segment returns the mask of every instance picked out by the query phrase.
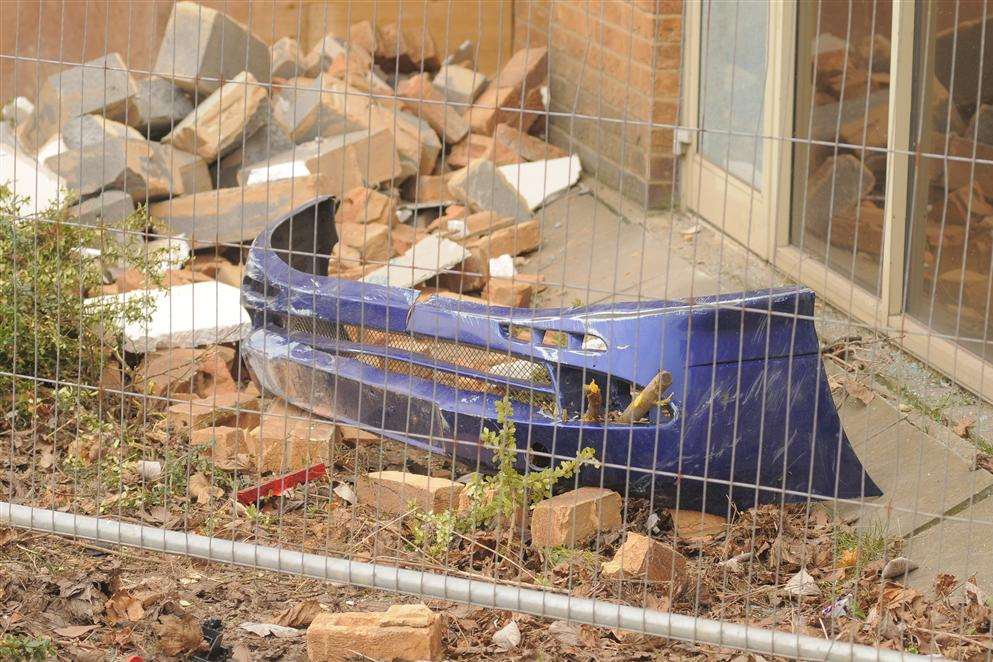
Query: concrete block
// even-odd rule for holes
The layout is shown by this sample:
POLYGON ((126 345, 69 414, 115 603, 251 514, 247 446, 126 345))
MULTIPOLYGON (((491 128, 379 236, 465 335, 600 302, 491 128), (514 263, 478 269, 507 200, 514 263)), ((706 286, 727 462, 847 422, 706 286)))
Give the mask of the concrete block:
POLYGON ((238 147, 242 142, 265 124, 269 120, 268 96, 266 88, 258 83, 250 72, 241 72, 205 99, 164 138, 161 142, 203 157, 209 164, 238 147))
POLYGON ((686 578, 688 565, 686 558, 671 546, 630 530, 624 542, 617 550, 613 558, 602 564, 602 576, 608 579, 645 580, 656 582, 680 581, 686 578))
POLYGON ((529 209, 536 209, 561 192, 566 190, 578 182, 582 170, 579 156, 573 155, 560 158, 500 166, 499 170, 504 177, 520 194, 527 202, 529 209))
POLYGON ((460 200, 468 203, 474 211, 490 210, 503 217, 522 219, 530 217, 530 202, 520 194, 515 186, 509 182, 504 173, 490 161, 479 159, 469 164, 465 169, 453 175, 449 180, 449 190, 460 200))
POLYGON ((396 287, 413 287, 466 260, 471 254, 466 248, 450 240, 433 235, 429 235, 420 240, 405 253, 391 260, 389 264, 379 268, 364 276, 361 281, 396 287))
POLYGON ((433 87, 428 74, 420 74, 407 79, 398 86, 397 96, 402 98, 402 108, 418 116, 429 124, 435 132, 449 144, 457 143, 465 137, 469 130, 468 125, 454 106, 450 106, 443 94, 433 87))
POLYGON ((376 509, 379 513, 393 515, 406 513, 412 504, 426 512, 437 513, 456 508, 459 503, 459 494, 466 485, 441 477, 432 477, 401 471, 379 471, 360 476, 355 485, 358 503, 376 509))
POLYGON ((270 50, 263 41, 249 32, 247 28, 221 12, 194 2, 176 2, 166 26, 153 69, 153 73, 174 81, 176 85, 187 91, 205 95, 212 93, 226 81, 247 70, 257 81, 268 83, 270 79, 270 50))
POLYGON ((447 64, 442 67, 432 82, 433 86, 441 93, 443 98, 450 102, 456 104, 456 111, 464 115, 468 108, 487 84, 487 77, 478 71, 454 64, 447 64))
POLYGON ((0 181, 4 181, 16 194, 26 200, 21 209, 21 214, 35 214, 44 210, 60 199, 61 190, 65 187, 65 182, 44 164, 26 156, 22 149, 0 142, 0 181))
POLYGON ((356 654, 366 659, 414 661, 421 660, 440 660, 444 653, 442 641, 445 629, 445 617, 441 614, 436 614, 423 604, 415 605, 392 605, 384 612, 319 613, 307 630, 307 649, 309 662, 344 662, 356 654))
POLYGON ((149 215, 163 222, 172 234, 186 236, 198 247, 227 243, 251 241, 274 220, 294 209, 330 192, 328 183, 319 176, 308 177, 261 183, 243 187, 227 188, 181 196, 167 201, 149 205, 149 215))
MULTIPOLYGON (((207 281, 147 292, 150 299, 148 320, 123 321, 123 350, 134 353, 146 353, 169 347, 197 347, 241 340, 251 332, 251 323, 247 313, 241 305, 239 289, 222 283, 207 281)), ((144 291, 139 290, 111 296, 126 300, 146 295, 144 291)), ((93 305, 100 305, 100 298, 86 300, 93 305)))
POLYGON ((178 87, 170 80, 157 76, 149 76, 137 82, 137 92, 135 96, 135 104, 137 115, 134 124, 141 132, 143 136, 152 139, 160 139, 168 133, 194 110, 192 101, 187 93, 178 87))
POLYGON ((603 488, 583 487, 541 501, 533 507, 531 522, 532 545, 537 548, 553 547, 563 545, 574 547, 592 538, 599 533, 619 530, 621 526, 621 496, 617 493, 603 488))

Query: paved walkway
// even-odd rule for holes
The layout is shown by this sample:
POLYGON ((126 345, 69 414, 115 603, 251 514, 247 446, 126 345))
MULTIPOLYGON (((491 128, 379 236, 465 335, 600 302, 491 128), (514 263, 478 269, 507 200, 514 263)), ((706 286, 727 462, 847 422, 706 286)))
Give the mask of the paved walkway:
MULTIPOLYGON (((993 474, 972 468, 975 447, 917 410, 901 411, 898 398, 880 388, 868 406, 849 396, 838 407, 847 435, 869 474, 884 491, 884 496, 856 504, 824 504, 842 516, 857 518, 859 525, 884 529, 889 536, 904 538, 904 553, 922 566, 908 577, 913 586, 927 587, 939 572, 951 573, 963 579, 976 574, 981 586, 993 591, 993 474)), ((551 306, 630 300, 679 298, 785 284, 784 280, 740 247, 713 234, 705 226, 697 237, 693 221, 664 217, 651 220, 621 217, 592 195, 574 193, 542 209, 544 243, 542 251, 531 259, 524 271, 544 274, 548 286, 538 303, 551 306)), ((845 334, 844 316, 826 309, 818 326, 821 335, 845 334)))

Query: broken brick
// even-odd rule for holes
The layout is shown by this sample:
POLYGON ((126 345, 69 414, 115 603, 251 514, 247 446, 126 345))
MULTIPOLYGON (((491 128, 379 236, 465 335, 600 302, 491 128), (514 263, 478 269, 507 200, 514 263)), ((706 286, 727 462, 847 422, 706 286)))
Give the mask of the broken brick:
POLYGON ((544 500, 535 505, 532 511, 531 524, 532 545, 537 548, 555 547, 562 545, 574 547, 592 538, 599 533, 619 530, 621 526, 621 498, 618 493, 604 488, 583 487, 544 500))
POLYGON ((474 133, 470 133, 460 142, 453 147, 446 158, 446 163, 453 168, 463 168, 476 159, 485 159, 491 161, 498 166, 518 163, 523 160, 519 155, 507 147, 504 143, 495 141, 494 137, 474 133))
POLYGON ((391 197, 367 187, 356 187, 346 193, 336 213, 335 218, 335 223, 377 223, 387 225, 393 225, 396 221, 396 201, 391 197))
POLYGON ((612 560, 602 563, 602 574, 604 578, 611 579, 647 580, 653 582, 680 581, 686 577, 688 564, 686 558, 672 546, 630 530, 624 542, 617 550, 612 560))
POLYGON ((150 76, 138 81, 134 104, 138 115, 132 123, 139 128, 143 137, 151 139, 159 139, 168 133, 194 110, 193 104, 187 93, 174 85, 172 81, 158 76, 150 76))
POLYGON ((441 93, 442 98, 457 105, 456 109, 460 114, 464 114, 469 106, 475 99, 486 85, 487 77, 481 73, 471 69, 454 64, 449 64, 442 67, 431 83, 441 93))
POLYGON ((318 613, 307 630, 307 643, 308 659, 312 662, 344 662, 357 654, 365 659, 414 661, 419 660, 440 660, 443 655, 443 638, 445 630, 445 615, 435 613, 423 604, 410 605, 392 605, 384 612, 374 612, 318 613))
POLYGON ((379 223, 336 223, 335 227, 338 237, 338 242, 358 252, 363 262, 384 262, 392 256, 392 246, 389 235, 389 227, 379 223))
POLYGON ((490 255, 497 256, 506 254, 515 256, 536 250, 541 244, 541 230, 539 218, 521 222, 496 230, 469 243, 470 248, 473 244, 484 246, 490 255))
POLYGON ((288 415, 280 416, 268 411, 261 419, 260 425, 249 432, 246 441, 249 455, 255 460, 257 469, 261 472, 270 472, 282 473, 306 468, 318 463, 330 463, 332 448, 340 441, 336 426, 332 423, 315 420, 300 420, 295 416, 288 415))
POLYGON ((525 308, 530 306, 534 289, 531 284, 513 279, 491 277, 487 280, 482 292, 482 298, 492 305, 520 308, 525 308))
POLYGON ((367 505, 387 514, 398 514, 407 513, 411 502, 425 512, 438 513, 456 507, 459 502, 459 494, 464 487, 462 483, 439 477, 432 477, 401 471, 381 471, 370 473, 360 477, 356 483, 355 490, 360 504, 367 505))
POLYGON ((514 54, 467 112, 467 117, 472 131, 491 136, 497 124, 506 123, 526 131, 537 116, 530 113, 521 114, 522 102, 525 109, 534 108, 534 101, 536 94, 540 103, 540 87, 547 75, 547 50, 543 48, 529 48, 519 50, 514 54))
POLYGON ((450 105, 442 94, 432 86, 428 74, 422 74, 412 77, 400 84, 397 91, 397 97, 403 97, 402 107, 423 119, 449 144, 457 143, 467 135, 469 127, 456 108, 450 105))
POLYGON ((231 426, 245 428, 257 427, 259 421, 258 404, 258 392, 251 387, 241 391, 230 392, 174 404, 166 409, 166 425, 173 430, 195 430, 209 426, 231 426))
MULTIPOLYGON (((182 395, 191 395, 197 398, 208 398, 215 393, 225 393, 237 390, 237 385, 229 369, 235 357, 234 349, 223 346, 215 346, 210 348, 175 348, 159 350, 147 354, 135 370, 132 383, 135 392, 139 394, 171 398, 182 395)), ((151 408, 158 408, 152 400, 151 408)))
POLYGON ((566 152, 558 147, 529 134, 521 132, 515 127, 505 123, 496 125, 492 138, 494 145, 494 152, 499 151, 498 147, 504 149, 517 156, 524 161, 535 161, 548 160, 569 156, 566 152))
POLYGON ((247 468, 247 464, 239 461, 239 455, 247 457, 249 453, 246 431, 242 428, 227 426, 215 426, 193 431, 190 436, 190 444, 210 447, 212 460, 215 466, 222 469, 247 468))

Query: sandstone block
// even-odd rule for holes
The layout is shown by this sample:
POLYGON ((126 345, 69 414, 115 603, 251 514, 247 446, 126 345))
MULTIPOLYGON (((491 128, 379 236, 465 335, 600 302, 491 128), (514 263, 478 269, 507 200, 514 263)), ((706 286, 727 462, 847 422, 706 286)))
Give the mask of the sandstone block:
POLYGON ((626 579, 630 580, 645 579, 652 582, 678 581, 686 577, 688 564, 686 558, 671 546, 643 535, 629 531, 624 543, 617 550, 612 560, 602 563, 602 574, 607 579, 626 579))
POLYGON ((433 87, 427 73, 411 77, 399 85, 397 92, 398 97, 403 97, 402 104, 403 108, 425 120, 437 134, 450 144, 457 143, 465 137, 469 130, 468 125, 454 106, 450 105, 442 93, 433 87))
POLYGON ((423 604, 415 605, 392 605, 384 612, 319 613, 307 629, 307 642, 308 658, 311 662, 344 662, 357 653, 366 659, 415 661, 420 660, 440 660, 443 655, 444 616, 433 612, 423 604))
POLYGON ((193 112, 181 121, 162 141, 184 151, 197 154, 211 163, 233 150, 269 120, 269 104, 266 88, 258 84, 254 76, 246 71, 238 74, 197 105, 193 112))
POLYGON ((506 178, 491 161, 479 159, 470 163, 468 167, 452 176, 448 181, 449 191, 460 200, 467 202, 474 211, 490 210, 503 217, 521 219, 530 217, 530 207, 528 202, 506 178))
POLYGON ((621 527, 621 496, 615 492, 603 488, 583 487, 541 501, 533 507, 531 522, 532 546, 539 548, 563 545, 574 547, 592 538, 599 533, 617 530, 621 527))
POLYGON ((522 282, 512 279, 491 277, 487 281, 482 293, 482 298, 492 305, 520 308, 526 308, 530 305, 533 294, 533 288, 530 283, 522 282))
POLYGON ((226 81, 246 70, 257 80, 267 84, 270 79, 270 50, 263 41, 249 32, 247 28, 223 13, 195 2, 177 2, 173 8, 164 32, 152 72, 173 81, 184 90, 202 95, 214 92, 226 81))
POLYGON ((426 512, 438 513, 456 507, 459 502, 459 494, 465 485, 445 478, 424 476, 403 471, 378 471, 361 476, 357 482, 355 488, 359 503, 372 507, 385 514, 401 514, 407 512, 411 503, 426 512))

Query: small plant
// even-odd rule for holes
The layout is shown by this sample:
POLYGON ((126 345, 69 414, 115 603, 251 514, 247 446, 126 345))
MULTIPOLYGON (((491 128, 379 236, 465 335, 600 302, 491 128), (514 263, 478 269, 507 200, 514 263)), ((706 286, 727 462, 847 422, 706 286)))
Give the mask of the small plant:
POLYGON ((873 523, 850 531, 840 531, 835 536, 835 545, 840 555, 846 552, 857 554, 857 565, 861 565, 883 557, 886 550, 887 544, 884 525, 877 523, 873 523))
POLYGON ((17 635, 7 634, 0 638, 0 660, 33 661, 43 661, 55 657, 56 651, 50 639, 31 637, 25 635, 17 635))
POLYGON ((437 556, 449 548, 457 536, 492 524, 497 521, 513 521, 518 508, 530 507, 551 495, 554 486, 559 480, 570 478, 585 464, 597 465, 594 448, 583 448, 576 458, 539 471, 522 474, 514 467, 517 456, 516 429, 511 419, 512 407, 510 399, 506 398, 496 404, 499 432, 484 428, 481 438, 484 447, 492 450, 497 473, 487 476, 476 474, 462 492, 469 502, 458 510, 438 513, 415 512, 414 541, 420 548, 426 546, 430 554, 437 556))
MULTIPOLYGON (((149 254, 142 241, 132 239, 149 225, 147 211, 140 209, 113 229, 87 226, 70 219, 66 207, 53 205, 33 216, 24 213, 26 199, 16 196, 5 186, 0 186, 0 300, 0 362, 15 375, 31 375, 34 380, 23 380, 14 393, 15 400, 22 401, 34 395, 35 380, 44 388, 48 380, 95 384, 105 364, 104 358, 116 345, 113 330, 122 322, 139 321, 147 317, 148 297, 139 295, 124 301, 109 301, 97 306, 86 300, 99 292, 106 266, 135 269, 143 273, 151 284, 161 284, 157 253, 149 254)), ((0 390, 9 395, 15 385, 10 377, 0 377, 0 390)))

